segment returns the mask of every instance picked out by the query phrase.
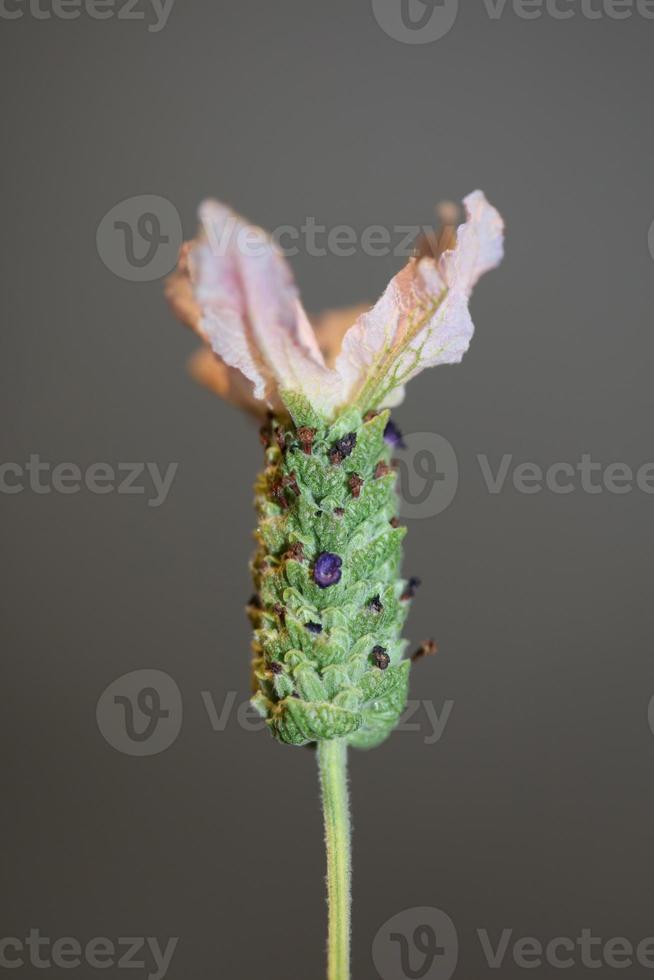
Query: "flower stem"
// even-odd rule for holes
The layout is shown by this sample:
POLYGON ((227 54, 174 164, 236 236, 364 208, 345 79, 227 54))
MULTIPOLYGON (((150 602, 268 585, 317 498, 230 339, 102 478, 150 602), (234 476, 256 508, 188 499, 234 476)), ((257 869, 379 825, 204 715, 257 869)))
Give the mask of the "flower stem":
POLYGON ((340 740, 326 740, 318 743, 318 754, 322 792, 327 856, 327 879, 329 916, 328 937, 328 980, 349 980, 350 976, 351 864, 351 834, 347 779, 347 744, 340 740))

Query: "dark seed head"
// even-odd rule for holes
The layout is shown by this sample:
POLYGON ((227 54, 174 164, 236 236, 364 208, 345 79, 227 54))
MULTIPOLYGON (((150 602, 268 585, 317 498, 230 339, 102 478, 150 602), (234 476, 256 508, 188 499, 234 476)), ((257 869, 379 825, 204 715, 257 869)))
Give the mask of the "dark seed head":
POLYGON ((277 661, 271 661, 268 665, 269 669, 273 674, 278 675, 283 672, 283 667, 281 663, 277 661))
POLYGON ((344 457, 339 450, 334 447, 328 452, 329 460, 332 465, 340 465, 342 462, 344 457))
POLYGON ((390 658, 385 649, 381 646, 378 645, 373 648, 371 656, 374 664, 377 667, 381 670, 386 670, 390 663, 390 658))
POLYGON ((373 612, 377 613, 381 613, 384 607, 378 594, 369 601, 369 607, 373 612))
POLYGON ((339 507, 334 509, 334 515, 339 518, 340 518, 344 516, 345 512, 344 508, 339 507))
POLYGON ((350 456, 356 445, 357 438, 355 432, 351 432, 338 440, 334 443, 332 451, 338 454, 341 458, 339 461, 350 456))
POLYGON ((338 555, 327 552, 322 552, 317 558, 314 565, 313 574, 314 580, 320 588, 325 588, 337 584, 341 578, 342 559, 338 555))
POLYGON ((383 433, 385 442, 395 448, 405 449, 406 447, 401 430, 397 426, 390 418, 383 433))
POLYGON ((314 622, 309 622, 305 624, 308 631, 314 634, 321 634, 323 630, 323 626, 321 624, 314 622))

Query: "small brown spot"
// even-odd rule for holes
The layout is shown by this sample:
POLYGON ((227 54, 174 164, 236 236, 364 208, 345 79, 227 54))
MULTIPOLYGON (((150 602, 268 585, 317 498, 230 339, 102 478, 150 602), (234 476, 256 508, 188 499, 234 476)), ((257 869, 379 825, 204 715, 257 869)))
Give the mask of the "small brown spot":
POLYGON ((282 664, 277 661, 270 661, 268 664, 269 669, 273 674, 278 675, 283 672, 283 668, 282 664))
POLYGON ((380 413, 376 411, 368 411, 364 417, 363 421, 366 423, 371 421, 379 415, 380 413))
POLYGON ((285 611, 283 607, 280 603, 274 603, 273 610, 278 617, 282 625, 285 623, 285 611))
POLYGON ((339 518, 342 518, 345 514, 345 509, 340 507, 338 507, 334 509, 334 515, 339 518))
POLYGON ((297 476, 294 472, 284 476, 282 481, 282 485, 289 488, 296 496, 300 496, 301 492, 297 482, 297 476))
POLYGON ((282 430, 278 428, 275 432, 275 438, 280 451, 283 454, 286 450, 286 435, 282 430))
POLYGON ((293 542, 283 557, 288 560, 303 561, 305 557, 304 552, 304 546, 302 542, 293 542))
POLYGON ((329 452, 329 460, 332 465, 340 465, 343 460, 343 456, 339 450, 333 447, 329 452))
POLYGON ((379 461, 375 469, 374 474, 374 478, 378 479, 386 475, 391 472, 391 468, 383 461, 379 461))
POLYGON ((272 497, 282 509, 287 509, 289 505, 286 498, 283 485, 281 481, 276 481, 271 486, 270 492, 272 497))
POLYGON ((261 601, 259 596, 255 592, 250 598, 248 604, 249 607, 257 609, 261 609, 262 607, 261 601))
POLYGON ((438 650, 437 644, 433 639, 429 639, 422 642, 411 658, 412 662, 416 662, 428 656, 432 656, 437 654, 438 650))
POLYGON ((348 484, 353 497, 359 498, 360 494, 364 481, 358 474, 352 474, 349 479, 348 484))
POLYGON ((391 518, 389 522, 392 527, 395 528, 399 527, 400 523, 399 518, 395 516, 391 518))
POLYGON ((297 429, 297 435, 304 453, 308 455, 312 455, 312 446, 316 433, 315 429, 304 426, 297 429))

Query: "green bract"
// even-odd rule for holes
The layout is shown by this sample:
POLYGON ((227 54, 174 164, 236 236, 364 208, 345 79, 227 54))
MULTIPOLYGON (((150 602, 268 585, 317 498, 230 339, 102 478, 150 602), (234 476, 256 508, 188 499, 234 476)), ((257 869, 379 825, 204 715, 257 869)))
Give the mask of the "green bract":
POLYGON ((247 609, 254 629, 253 679, 256 691, 253 702, 278 740, 295 745, 342 738, 357 748, 370 748, 382 742, 394 728, 406 704, 410 661, 403 659, 407 642, 400 637, 409 606, 405 581, 400 577, 401 545, 406 528, 397 527, 398 499, 389 448, 384 439, 388 411, 364 419, 351 407, 328 424, 301 398, 284 392, 289 417, 274 416, 263 432, 266 466, 256 481, 257 534, 258 548, 252 562, 256 594, 247 609), (341 558, 340 581, 325 587, 319 586, 319 555, 341 558), (341 445, 349 455, 339 452, 339 440, 349 437, 341 445))

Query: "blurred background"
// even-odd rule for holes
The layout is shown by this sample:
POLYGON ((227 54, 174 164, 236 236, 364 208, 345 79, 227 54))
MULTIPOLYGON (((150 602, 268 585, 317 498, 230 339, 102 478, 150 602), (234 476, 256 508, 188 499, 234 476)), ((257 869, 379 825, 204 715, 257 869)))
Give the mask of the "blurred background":
POLYGON ((481 187, 508 222, 507 261, 479 285, 471 305, 478 332, 462 365, 422 373, 394 418, 411 437, 404 466, 410 508, 405 571, 424 580, 407 627, 413 645, 434 636, 440 654, 415 666, 406 724, 382 748, 351 758, 355 838, 354 978, 392 979, 503 976, 559 977, 566 956, 575 975, 613 976, 618 963, 636 978, 654 964, 654 945, 635 947, 654 932, 651 838, 654 774, 651 563, 654 474, 651 307, 654 296, 654 137, 651 114, 653 11, 646 2, 443 3, 392 0, 231 4, 180 0, 107 3, 6 0, 0 15, 4 85, 2 355, 2 602, 5 910, 2 953, 19 978, 38 971, 29 930, 38 930, 52 977, 73 969, 74 947, 52 946, 69 936, 84 950, 76 975, 122 976, 120 937, 147 937, 131 977, 323 977, 324 859, 314 754, 275 744, 247 709, 249 632, 243 608, 250 591, 251 488, 262 454, 252 423, 190 380, 184 365, 198 343, 167 311, 162 288, 182 238, 194 234, 198 201, 213 194, 268 229, 322 225, 317 252, 301 233, 291 262, 309 311, 374 300, 406 259, 395 253, 408 229, 432 222, 434 205, 481 187), (374 255, 361 241, 371 225, 390 229, 391 247, 374 255), (523 937, 569 939, 566 945, 526 956, 523 937), (325 240, 341 224, 355 230, 351 255, 325 240), (435 467, 424 488, 414 449, 430 449, 435 467), (431 921, 444 953, 419 943, 431 921), (157 968, 154 938, 173 958, 157 968), (578 942, 585 928, 602 943, 578 942))

